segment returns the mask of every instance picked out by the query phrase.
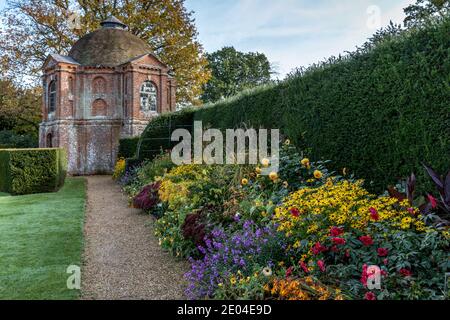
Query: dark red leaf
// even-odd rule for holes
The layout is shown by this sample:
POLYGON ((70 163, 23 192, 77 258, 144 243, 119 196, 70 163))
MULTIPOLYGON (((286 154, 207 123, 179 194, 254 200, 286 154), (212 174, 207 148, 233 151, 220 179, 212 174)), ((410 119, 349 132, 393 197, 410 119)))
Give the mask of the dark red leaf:
POLYGON ((416 185, 416 178, 413 172, 409 178, 408 177, 407 184, 407 196, 410 204, 412 205, 414 198, 415 189, 416 185))
POLYGON ((438 188, 440 193, 443 194, 443 182, 440 176, 430 167, 424 164, 424 166, 427 172, 434 182, 438 188))
POLYGON ((449 171, 446 177, 444 185, 444 199, 446 206, 450 207, 450 171, 449 171))

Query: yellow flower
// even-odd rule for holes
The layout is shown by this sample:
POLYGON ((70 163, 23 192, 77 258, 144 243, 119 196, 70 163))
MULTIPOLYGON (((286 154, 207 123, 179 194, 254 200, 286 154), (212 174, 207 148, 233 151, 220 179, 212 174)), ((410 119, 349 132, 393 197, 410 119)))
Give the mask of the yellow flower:
POLYGON ((260 175, 262 171, 261 168, 257 167, 255 170, 255 172, 259 175, 260 175))
POLYGON ((306 167, 308 167, 310 163, 310 160, 307 158, 303 158, 305 159, 301 160, 301 164, 306 167))
POLYGON ((285 145, 290 145, 290 143, 291 143, 289 139, 288 138, 285 142, 285 145))
POLYGON ((270 160, 266 158, 265 158, 261 160, 261 164, 265 167, 267 167, 265 168, 269 167, 270 163, 270 160))
POLYGON ((269 178, 273 181, 277 180, 278 178, 278 174, 276 172, 272 172, 269 174, 269 178))
POLYGON ((333 180, 330 178, 329 178, 326 183, 327 188, 328 187, 332 187, 333 185, 333 180))
POLYGON ((246 178, 242 179, 241 184, 244 186, 248 185, 249 182, 248 179, 244 179, 246 178))
POLYGON ((289 187, 289 183, 286 181, 283 182, 283 187, 287 189, 289 187))
POLYGON ((317 179, 321 179, 323 177, 323 173, 321 171, 317 170, 315 170, 314 173, 314 177, 317 179))

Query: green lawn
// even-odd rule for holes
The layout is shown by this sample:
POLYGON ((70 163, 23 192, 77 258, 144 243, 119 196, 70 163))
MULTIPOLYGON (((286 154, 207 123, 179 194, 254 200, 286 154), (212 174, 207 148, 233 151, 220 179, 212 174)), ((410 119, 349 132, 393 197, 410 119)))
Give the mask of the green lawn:
POLYGON ((58 193, 30 195, 13 197, 0 195, 0 299, 77 299, 80 291, 67 289, 66 281, 70 274, 65 273, 69 265, 81 265, 81 257, 83 246, 83 231, 85 200, 85 178, 67 178, 64 186, 58 193))

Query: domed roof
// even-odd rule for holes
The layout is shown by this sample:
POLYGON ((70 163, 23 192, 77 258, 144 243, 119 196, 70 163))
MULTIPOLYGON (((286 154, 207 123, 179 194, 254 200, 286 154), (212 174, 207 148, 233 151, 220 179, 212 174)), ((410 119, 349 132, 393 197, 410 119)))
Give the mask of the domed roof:
POLYGON ((68 55, 82 65, 87 66, 109 66, 107 67, 117 66, 127 62, 134 58, 150 53, 152 51, 148 44, 136 36, 125 30, 127 26, 114 17, 111 17, 101 23, 102 27, 95 31, 84 36, 76 42, 70 51, 68 55))

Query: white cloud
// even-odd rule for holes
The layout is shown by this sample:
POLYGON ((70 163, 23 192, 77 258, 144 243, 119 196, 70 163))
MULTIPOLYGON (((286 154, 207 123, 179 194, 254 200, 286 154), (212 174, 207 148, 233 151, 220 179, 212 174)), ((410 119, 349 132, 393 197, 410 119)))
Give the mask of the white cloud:
POLYGON ((200 41, 204 44, 206 51, 214 51, 226 45, 234 45, 238 50, 263 52, 268 56, 269 60, 279 66, 279 71, 282 77, 295 67, 306 66, 330 56, 352 50, 363 42, 377 30, 368 27, 369 16, 366 9, 376 4, 380 9, 380 26, 386 26, 390 19, 400 24, 403 20, 403 8, 415 0, 402 0, 394 2, 389 0, 317 0, 313 2, 308 0, 229 0, 225 1, 217 0, 188 0, 186 3, 189 9, 196 11, 195 16, 200 35, 200 41))

